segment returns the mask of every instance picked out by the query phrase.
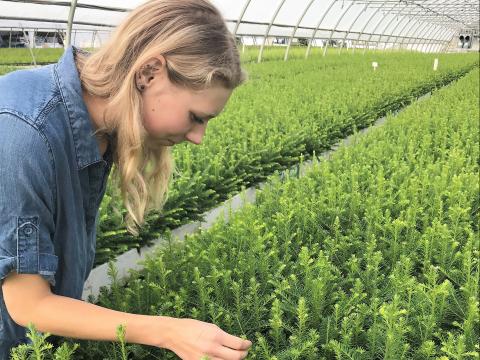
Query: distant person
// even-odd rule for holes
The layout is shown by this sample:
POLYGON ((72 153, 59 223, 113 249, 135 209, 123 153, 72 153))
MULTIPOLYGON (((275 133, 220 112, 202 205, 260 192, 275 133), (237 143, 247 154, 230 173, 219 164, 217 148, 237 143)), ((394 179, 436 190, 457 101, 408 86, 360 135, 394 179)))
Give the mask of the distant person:
POLYGON ((163 205, 172 170, 171 146, 186 141, 200 145, 209 120, 221 112, 233 90, 245 80, 235 42, 218 10, 206 0, 152 0, 138 7, 120 24, 106 45, 91 55, 73 47, 68 48, 58 63, 33 70, 16 71, 0 78, 0 280, 0 359, 7 359, 11 348, 26 342, 26 326, 31 321, 39 331, 70 338, 115 341, 117 325, 126 324, 126 342, 151 345, 172 350, 182 359, 197 360, 206 355, 213 359, 233 360, 246 357, 251 342, 226 333, 215 325, 195 320, 125 313, 81 301, 83 286, 94 264, 97 215, 111 168, 114 163, 128 215, 125 223, 133 234, 144 221, 146 211, 163 205))

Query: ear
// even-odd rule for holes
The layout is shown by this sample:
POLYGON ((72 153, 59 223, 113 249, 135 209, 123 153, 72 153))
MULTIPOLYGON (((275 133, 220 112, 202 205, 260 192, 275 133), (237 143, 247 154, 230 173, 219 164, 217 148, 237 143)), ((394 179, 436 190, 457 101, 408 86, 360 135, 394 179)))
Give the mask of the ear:
POLYGON ((135 75, 136 85, 137 89, 141 92, 151 85, 152 80, 154 80, 156 76, 160 76, 164 74, 161 74, 166 71, 166 59, 161 54, 160 56, 149 59, 140 69, 135 75))

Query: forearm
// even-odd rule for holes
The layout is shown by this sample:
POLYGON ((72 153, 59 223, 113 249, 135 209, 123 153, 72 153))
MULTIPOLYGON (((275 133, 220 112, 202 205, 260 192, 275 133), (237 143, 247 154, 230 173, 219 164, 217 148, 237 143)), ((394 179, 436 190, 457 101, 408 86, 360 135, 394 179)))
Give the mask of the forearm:
POLYGON ((70 338, 106 341, 117 341, 116 330, 121 323, 126 326, 125 340, 129 343, 135 343, 163 347, 169 333, 173 318, 167 317, 132 314, 109 309, 79 300, 52 294, 41 299, 27 318, 21 318, 24 327, 30 322, 34 323, 35 328, 39 331, 70 338))

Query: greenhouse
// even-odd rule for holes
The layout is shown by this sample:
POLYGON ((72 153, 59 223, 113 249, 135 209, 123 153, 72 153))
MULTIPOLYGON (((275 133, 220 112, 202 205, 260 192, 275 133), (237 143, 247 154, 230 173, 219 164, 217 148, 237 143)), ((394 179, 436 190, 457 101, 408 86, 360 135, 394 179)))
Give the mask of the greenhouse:
POLYGON ((480 6, 478 0, 71 0, 0 0, 0 359, 44 359, 321 360, 334 359, 480 359, 480 222, 480 49, 480 6))

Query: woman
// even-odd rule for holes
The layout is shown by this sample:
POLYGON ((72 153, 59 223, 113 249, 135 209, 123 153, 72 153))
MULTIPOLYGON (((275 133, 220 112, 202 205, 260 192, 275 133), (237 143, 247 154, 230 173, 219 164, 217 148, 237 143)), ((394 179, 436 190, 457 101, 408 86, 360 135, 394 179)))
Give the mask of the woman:
POLYGON ((58 63, 33 70, 15 72, 0 78, 0 273, 2 281, 0 296, 0 359, 7 359, 11 348, 26 341, 26 325, 32 321, 39 331, 71 338, 114 341, 118 324, 126 324, 126 342, 151 345, 172 350, 182 359, 197 360, 206 355, 214 359, 244 359, 252 342, 228 334, 214 325, 194 320, 124 313, 100 307, 80 300, 84 283, 92 267, 95 253, 95 229, 96 217, 111 167, 114 162, 128 215, 125 221, 133 234, 143 222, 145 212, 164 203, 172 168, 169 147, 184 140, 199 144, 204 136, 208 121, 222 111, 231 93, 244 79, 235 42, 218 10, 205 0, 152 0, 132 11, 103 48, 91 55, 69 47, 58 63))

